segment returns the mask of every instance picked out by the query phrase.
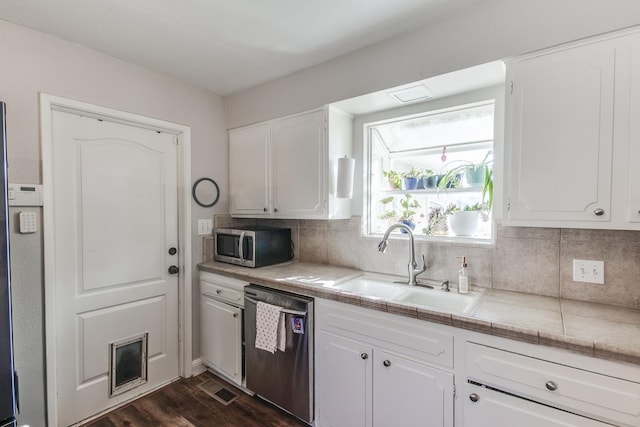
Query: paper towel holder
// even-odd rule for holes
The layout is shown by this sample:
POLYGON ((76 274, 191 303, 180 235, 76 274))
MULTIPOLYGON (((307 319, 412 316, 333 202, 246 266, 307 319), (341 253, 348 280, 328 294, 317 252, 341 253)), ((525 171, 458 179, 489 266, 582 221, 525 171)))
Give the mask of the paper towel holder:
POLYGON ((353 198, 353 188, 355 165, 355 158, 350 158, 345 155, 344 157, 338 158, 337 165, 336 198, 349 199, 353 198))

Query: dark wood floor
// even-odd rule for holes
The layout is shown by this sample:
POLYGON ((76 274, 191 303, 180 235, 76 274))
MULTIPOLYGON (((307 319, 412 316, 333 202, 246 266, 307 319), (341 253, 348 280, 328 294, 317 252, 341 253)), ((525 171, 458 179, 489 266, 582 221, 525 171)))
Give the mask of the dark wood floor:
POLYGON ((90 422, 82 425, 82 427, 118 427, 122 426, 145 427, 213 427, 224 426, 254 427, 306 426, 302 422, 277 408, 255 397, 250 396, 208 372, 206 372, 195 377, 180 380, 90 422), (210 396, 197 386, 211 379, 221 381, 227 389, 240 396, 226 406, 210 396))

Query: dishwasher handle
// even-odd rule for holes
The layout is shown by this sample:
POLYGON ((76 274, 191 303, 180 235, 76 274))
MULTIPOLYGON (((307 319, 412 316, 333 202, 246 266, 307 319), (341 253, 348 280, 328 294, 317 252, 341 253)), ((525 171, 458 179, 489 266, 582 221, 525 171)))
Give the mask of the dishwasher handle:
MULTIPOLYGON (((301 311, 283 308, 282 308, 281 312, 288 314, 299 316, 304 316, 304 317, 308 316, 306 311, 301 311)), ((247 296, 245 296, 245 300, 255 304, 259 303, 258 302, 258 301, 254 299, 247 296)))

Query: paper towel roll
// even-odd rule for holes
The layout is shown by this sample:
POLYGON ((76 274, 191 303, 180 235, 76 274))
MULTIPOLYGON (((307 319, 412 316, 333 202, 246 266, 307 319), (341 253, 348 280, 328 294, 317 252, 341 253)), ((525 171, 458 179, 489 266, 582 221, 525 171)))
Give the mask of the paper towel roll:
POLYGON ((349 199, 352 198, 353 192, 353 185, 355 165, 355 159, 349 158, 347 156, 338 159, 337 172, 336 197, 339 198, 345 198, 349 199))

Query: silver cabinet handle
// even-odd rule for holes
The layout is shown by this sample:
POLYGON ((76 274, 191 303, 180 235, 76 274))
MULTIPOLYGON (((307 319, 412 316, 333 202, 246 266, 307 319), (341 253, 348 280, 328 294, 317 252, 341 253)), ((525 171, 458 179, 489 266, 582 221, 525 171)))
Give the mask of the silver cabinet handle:
POLYGON ((221 289, 217 289, 216 292, 217 294, 221 294, 223 291, 221 289))
POLYGON ((366 353, 361 353, 360 357, 362 357, 360 358, 364 360, 368 359, 368 354, 366 353))
POLYGON ((238 317, 238 313, 233 313, 233 317, 236 318, 238 317))
POLYGON ((267 212, 268 210, 265 206, 263 209, 263 212, 267 212))
POLYGON ((384 360, 383 363, 383 364, 385 367, 389 367, 391 364, 392 363, 388 360, 384 360))
POLYGON ((552 381, 547 381, 545 385, 546 387, 549 391, 553 391, 557 390, 558 387, 556 383, 552 381))
POLYGON ((274 211, 276 213, 280 210, 277 208, 275 208, 274 211))
POLYGON ((594 211, 594 214, 597 216, 602 216, 604 213, 605 212, 604 209, 600 208, 596 208, 594 211))
POLYGON ((470 394, 469 399, 473 402, 475 403, 476 402, 479 400, 479 396, 475 393, 471 393, 473 394, 470 394))

